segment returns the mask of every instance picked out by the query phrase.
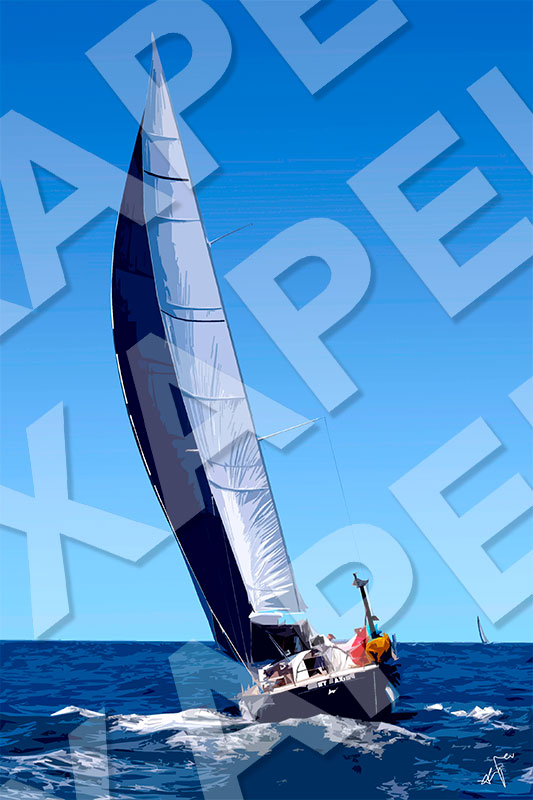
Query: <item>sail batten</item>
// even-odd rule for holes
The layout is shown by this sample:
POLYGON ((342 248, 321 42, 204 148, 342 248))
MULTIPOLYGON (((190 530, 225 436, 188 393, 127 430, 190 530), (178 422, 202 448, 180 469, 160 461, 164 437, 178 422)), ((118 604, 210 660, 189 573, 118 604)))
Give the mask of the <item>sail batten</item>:
POLYGON ((254 612, 283 608, 297 613, 303 605, 298 593, 236 356, 211 259, 210 251, 159 58, 154 43, 151 78, 142 129, 144 184, 144 210, 157 293, 170 354, 192 432, 210 489, 254 612))

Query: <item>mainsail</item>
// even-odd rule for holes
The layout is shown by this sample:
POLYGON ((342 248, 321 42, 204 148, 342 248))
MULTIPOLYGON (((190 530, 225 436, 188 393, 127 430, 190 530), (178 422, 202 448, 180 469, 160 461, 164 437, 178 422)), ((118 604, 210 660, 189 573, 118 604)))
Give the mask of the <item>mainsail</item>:
POLYGON ((197 592, 215 637, 228 653, 245 661, 251 661, 251 631, 248 622, 251 607, 220 518, 213 505, 206 477, 198 454, 191 452, 190 428, 168 348, 157 298, 143 210, 142 136, 139 132, 130 166, 115 236, 111 293, 114 343, 124 397, 135 437, 150 479, 183 553, 197 592), (212 555, 206 559, 206 551, 212 555))
POLYGON ((115 243, 113 289, 114 336, 124 392, 136 438, 152 482, 183 551, 217 638, 226 642, 244 661, 251 661, 250 620, 275 611, 296 613, 304 607, 298 594, 223 307, 198 206, 155 43, 147 103, 128 177, 115 243))

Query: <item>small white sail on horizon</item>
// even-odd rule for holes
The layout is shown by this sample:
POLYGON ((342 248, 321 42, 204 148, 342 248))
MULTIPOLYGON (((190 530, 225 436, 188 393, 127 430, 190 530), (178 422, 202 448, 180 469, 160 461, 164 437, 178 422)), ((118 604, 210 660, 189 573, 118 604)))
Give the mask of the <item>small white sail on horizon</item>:
POLYGON ((480 618, 481 617, 477 616, 477 621, 478 629, 480 637, 482 643, 486 644, 490 643, 485 633, 481 624, 480 618))

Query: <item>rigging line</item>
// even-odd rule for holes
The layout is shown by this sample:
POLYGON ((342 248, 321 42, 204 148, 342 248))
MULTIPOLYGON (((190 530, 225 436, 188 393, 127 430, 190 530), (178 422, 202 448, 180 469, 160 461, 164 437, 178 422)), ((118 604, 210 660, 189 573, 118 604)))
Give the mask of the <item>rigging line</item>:
POLYGON ((323 418, 333 460, 345 508, 348 524, 351 530, 354 541, 355 549, 357 553, 357 557, 360 558, 359 550, 356 539, 348 503, 339 467, 335 453, 326 416, 323 417, 323 418))
POLYGON ((293 430, 297 428, 311 424, 315 422, 321 418, 314 418, 316 419, 309 420, 281 430, 267 435, 257 437, 258 441, 260 441, 271 438, 285 432, 293 430))
POLYGON ((282 655, 283 659, 287 659, 287 654, 286 654, 275 640, 273 636, 267 630, 267 634, 270 639, 278 651, 282 655))
MULTIPOLYGON (((238 611, 238 605, 235 588, 228 550, 228 538, 225 529, 223 537, 224 541, 224 545, 232 589, 236 611, 238 611)), ((240 614, 237 613, 238 622, 241 635, 241 639, 244 647, 245 641, 245 637, 241 622, 240 614)), ((250 653, 246 655, 251 663, 251 655, 252 639, 250 635, 250 653)), ((213 506, 215 506, 214 498, 212 498, 213 506)), ((251 633, 251 626, 250 631, 251 633)))
POLYGON ((214 239, 215 240, 208 241, 209 246, 210 246, 224 238, 242 230, 248 227, 253 226, 253 223, 248 223, 238 228, 224 234, 214 239))
MULTIPOLYGON (((251 670, 240 654, 238 650, 232 641, 229 635, 223 626, 204 594, 204 598, 209 609, 213 617, 216 621, 239 660, 243 665, 252 678, 253 681, 256 682, 256 678, 251 670)), ((194 571, 191 566, 190 562, 176 534, 175 535, 182 553, 189 567, 197 582, 198 580, 194 571)), ((163 510, 174 533, 174 529, 166 513, 166 511, 163 506, 163 510)))
MULTIPOLYGON (((152 483, 153 487, 167 521, 172 531, 184 558, 191 572, 200 587, 200 584, 183 547, 177 535, 177 533, 169 517, 166 509, 155 483, 152 483)), ((252 678, 253 681, 256 682, 256 678, 253 673, 240 654, 211 606, 204 593, 204 598, 209 609, 213 617, 216 621, 239 660, 243 665, 252 678)))

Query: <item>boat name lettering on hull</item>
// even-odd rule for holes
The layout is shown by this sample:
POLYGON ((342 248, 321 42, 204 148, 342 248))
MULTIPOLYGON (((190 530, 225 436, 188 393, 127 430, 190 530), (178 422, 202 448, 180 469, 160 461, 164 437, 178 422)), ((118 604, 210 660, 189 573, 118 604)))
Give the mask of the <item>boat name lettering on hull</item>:
POLYGON ((329 679, 325 679, 318 682, 313 688, 321 688, 326 686, 330 686, 341 682, 345 682, 354 679, 359 676, 355 674, 351 674, 349 675, 339 676, 333 677, 329 679))

